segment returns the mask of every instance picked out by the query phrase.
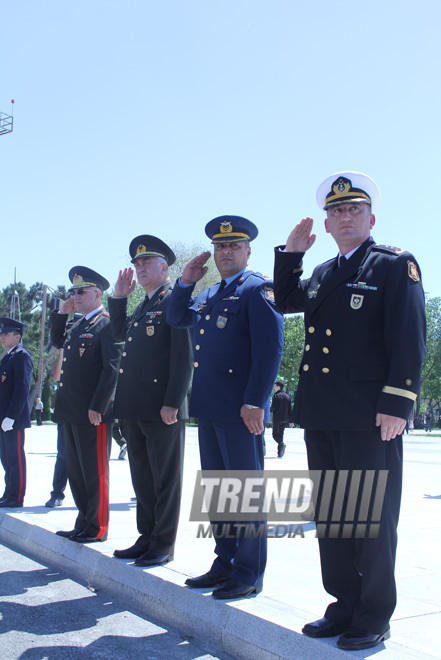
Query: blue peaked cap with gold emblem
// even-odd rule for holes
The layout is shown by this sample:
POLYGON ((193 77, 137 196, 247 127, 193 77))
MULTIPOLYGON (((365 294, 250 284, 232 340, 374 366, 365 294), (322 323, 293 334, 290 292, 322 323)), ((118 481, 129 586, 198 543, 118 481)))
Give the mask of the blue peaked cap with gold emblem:
POLYGON ((24 329, 28 328, 28 325, 14 319, 9 318, 5 317, 0 317, 0 334, 5 334, 11 332, 19 332, 22 334, 24 329))
POLYGON ((224 215, 215 218, 206 224, 205 231, 206 235, 211 239, 212 244, 227 242, 229 243, 254 240, 258 234, 258 229, 252 222, 240 216, 224 215))

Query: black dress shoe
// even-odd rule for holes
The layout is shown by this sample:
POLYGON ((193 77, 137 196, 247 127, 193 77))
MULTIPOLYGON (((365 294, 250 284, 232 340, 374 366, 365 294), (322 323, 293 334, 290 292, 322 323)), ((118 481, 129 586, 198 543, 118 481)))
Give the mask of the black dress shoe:
POLYGON ((318 620, 307 624, 303 627, 302 632, 305 636, 316 638, 323 638, 336 636, 344 632, 348 629, 348 625, 343 625, 330 620, 326 618, 322 618, 318 620))
POLYGON ((149 540, 142 536, 137 539, 134 545, 126 549, 120 550, 115 550, 113 554, 115 558, 128 559, 135 559, 140 557, 146 552, 148 548, 149 540))
POLYGON ((212 596, 216 599, 232 599, 245 597, 253 593, 259 593, 262 591, 262 587, 250 586, 232 578, 230 578, 222 585, 213 591, 212 596))
POLYGON ((173 561, 175 555, 171 554, 162 554, 151 550, 148 550, 135 560, 135 565, 140 566, 150 566, 161 565, 173 561))
POLYGON ((14 500, 7 499, 0 501, 0 507, 3 508, 22 508, 23 506, 23 502, 18 502, 14 500))
POLYGON ((282 443, 281 442, 278 446, 278 458, 282 458, 284 456, 286 448, 286 444, 282 443))
POLYGON ((337 644, 338 647, 345 650, 356 650, 369 649, 390 638, 390 628, 388 627, 382 634, 374 634, 362 629, 354 628, 350 628, 338 639, 337 644))
POLYGON ((184 584, 192 588, 211 588, 216 587, 224 583, 231 578, 228 577, 219 575, 219 574, 211 570, 208 571, 208 572, 198 577, 192 578, 188 578, 184 584))
POLYGON ((62 506, 62 500, 59 498, 55 497, 51 497, 45 504, 45 507, 52 508, 58 507, 62 506))
POLYGON ((67 531, 58 531, 57 530, 56 535, 66 538, 70 538, 80 533, 82 533, 82 530, 74 529, 73 530, 67 531))
POLYGON ((106 538, 100 538, 87 534, 87 532, 83 531, 69 537, 69 540, 77 543, 81 543, 85 544, 89 543, 102 542, 106 540, 106 538))

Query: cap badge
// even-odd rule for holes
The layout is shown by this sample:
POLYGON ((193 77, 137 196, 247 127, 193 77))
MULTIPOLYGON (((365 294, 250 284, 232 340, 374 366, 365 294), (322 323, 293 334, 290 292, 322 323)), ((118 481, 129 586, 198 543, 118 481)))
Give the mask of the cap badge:
POLYGON ((231 223, 229 222, 222 222, 220 226, 220 233, 224 234, 231 233, 232 233, 233 229, 231 223))
POLYGON ((141 244, 137 246, 136 254, 140 254, 141 253, 146 252, 146 246, 141 244))
POLYGON ((74 274, 73 281, 73 285, 75 286, 80 285, 84 283, 84 281, 81 275, 77 274, 74 274))
POLYGON ((346 180, 346 184, 344 179, 341 178, 337 180, 338 181, 334 184, 333 189, 334 193, 337 194, 337 192, 347 194, 349 191, 351 187, 351 182, 348 180, 346 180))

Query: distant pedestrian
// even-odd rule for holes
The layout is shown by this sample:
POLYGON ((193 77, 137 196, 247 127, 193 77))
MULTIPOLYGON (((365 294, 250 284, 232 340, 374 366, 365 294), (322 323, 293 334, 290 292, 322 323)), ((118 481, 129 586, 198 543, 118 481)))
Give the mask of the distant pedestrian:
POLYGON ((429 409, 426 411, 425 418, 425 428, 426 432, 431 432, 432 416, 431 412, 429 409))
POLYGON ((37 426, 41 426, 42 424, 42 412, 44 407, 42 402, 40 398, 38 397, 37 396, 35 408, 36 416, 36 420, 37 426))
POLYGON ((286 448, 284 441, 284 431, 290 420, 291 414, 291 400, 288 394, 284 390, 284 385, 283 381, 276 381, 275 386, 275 393, 273 394, 270 411, 272 414, 272 423, 273 421, 272 434, 273 438, 278 445, 278 457, 282 458, 285 452, 286 448))

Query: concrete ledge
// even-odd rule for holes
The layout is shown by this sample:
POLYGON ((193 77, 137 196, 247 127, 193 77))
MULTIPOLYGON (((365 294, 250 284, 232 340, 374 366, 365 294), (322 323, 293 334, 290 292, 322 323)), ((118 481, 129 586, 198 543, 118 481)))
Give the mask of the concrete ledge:
MULTIPOLYGON (((86 546, 73 543, 45 529, 4 512, 0 512, 0 542, 28 555, 43 563, 55 566, 89 585, 114 593, 139 610, 163 623, 174 627, 186 635, 192 635, 214 651, 227 653, 237 659, 270 660, 290 660, 297 658, 314 660, 347 657, 346 653, 326 644, 308 638, 283 626, 258 616, 253 612, 240 610, 231 603, 211 599, 209 592, 193 591, 176 582, 182 582, 183 577, 172 570, 168 570, 167 581, 154 573, 159 570, 163 572, 164 568, 145 571, 104 554, 90 545, 86 546)), ((279 618, 281 607, 267 598, 266 609, 274 610, 272 618, 279 618)), ((253 599, 249 599, 251 610, 253 599)))

